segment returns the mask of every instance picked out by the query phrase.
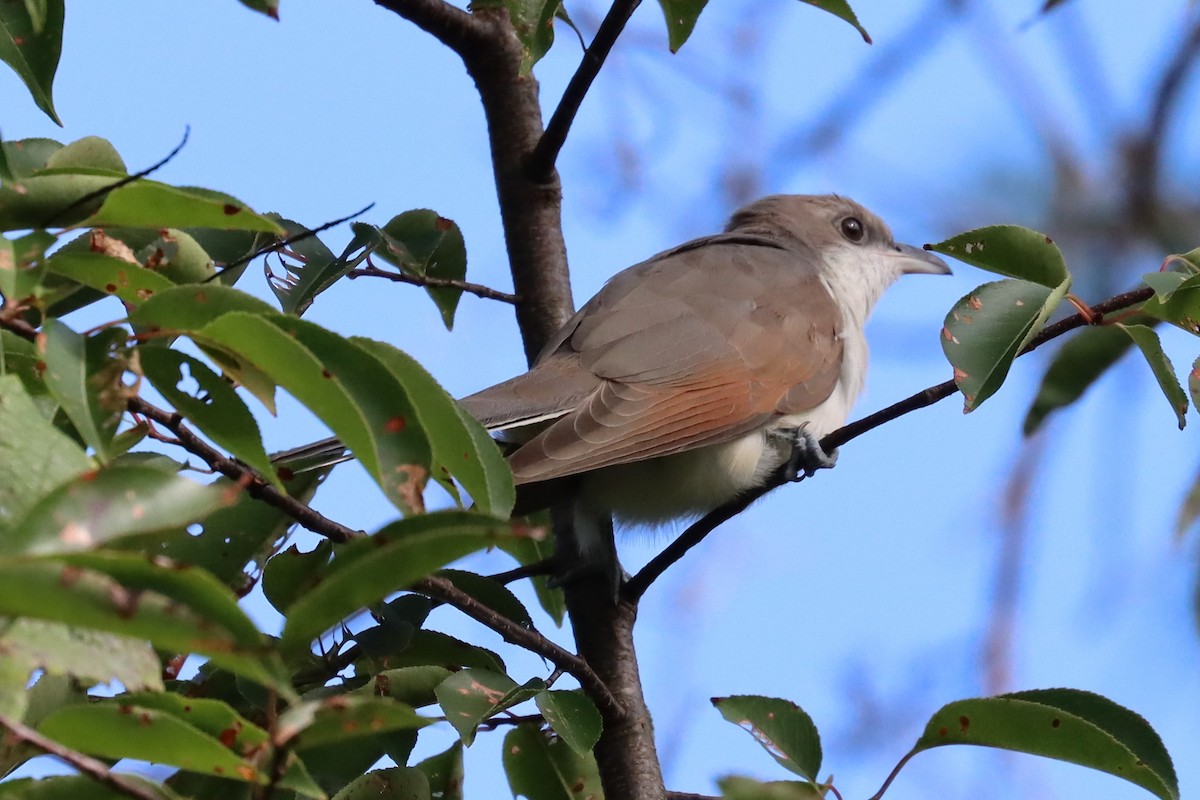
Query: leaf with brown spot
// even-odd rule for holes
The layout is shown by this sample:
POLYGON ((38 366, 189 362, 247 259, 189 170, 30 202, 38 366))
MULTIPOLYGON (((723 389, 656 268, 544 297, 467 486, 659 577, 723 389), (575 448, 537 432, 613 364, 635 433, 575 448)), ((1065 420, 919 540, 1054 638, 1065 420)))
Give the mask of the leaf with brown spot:
POLYGON ((450 724, 458 731, 464 744, 468 746, 473 742, 478 726, 485 720, 504 710, 534 697, 545 689, 545 682, 535 677, 521 686, 506 675, 484 669, 465 669, 446 678, 435 690, 438 701, 442 707, 450 724))
POLYGON ((794 703, 785 699, 746 695, 715 698, 711 701, 725 719, 748 731, 761 746, 780 764, 792 772, 814 782, 818 779, 822 756, 820 737, 809 715, 794 703))
POLYGON ((512 795, 541 800, 574 800, 603 797, 596 760, 591 753, 580 755, 559 738, 542 731, 537 725, 522 723, 507 733, 503 741, 502 760, 512 795))
POLYGON ((951 744, 969 744, 1023 752, 1077 764, 1110 773, 1142 787, 1164 800, 1178 800, 1179 792, 1175 770, 1161 739, 1141 716, 1097 694, 1073 689, 1050 689, 1018 692, 994 697, 956 701, 945 706, 932 717, 911 753, 951 744))

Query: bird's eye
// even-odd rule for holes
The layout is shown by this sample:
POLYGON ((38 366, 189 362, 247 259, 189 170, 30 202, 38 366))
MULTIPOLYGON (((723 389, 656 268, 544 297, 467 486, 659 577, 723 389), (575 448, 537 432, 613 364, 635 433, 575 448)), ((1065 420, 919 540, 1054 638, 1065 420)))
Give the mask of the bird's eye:
POLYGON ((841 221, 840 228, 842 235, 848 240, 855 243, 861 242, 865 237, 865 229, 861 220, 855 217, 847 217, 841 221))

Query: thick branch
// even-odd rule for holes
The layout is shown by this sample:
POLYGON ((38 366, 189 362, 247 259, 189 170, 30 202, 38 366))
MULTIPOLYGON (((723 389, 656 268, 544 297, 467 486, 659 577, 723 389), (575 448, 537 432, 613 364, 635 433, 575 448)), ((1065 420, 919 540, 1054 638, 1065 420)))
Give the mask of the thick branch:
POLYGON ((483 28, 471 14, 441 0, 375 0, 376 4, 394 12, 433 36, 465 59, 467 53, 473 48, 488 45, 483 28))
POLYGON ((456 587, 448 579, 431 576, 419 580, 410 587, 413 591, 430 596, 456 608, 500 635, 508 642, 542 656, 559 668, 576 678, 585 692, 606 715, 623 716, 626 711, 586 661, 549 640, 536 631, 527 628, 489 608, 456 587))
POLYGON ((591 44, 586 50, 579 66, 569 82, 529 161, 528 167, 529 173, 534 179, 546 179, 552 175, 558 155, 565 142, 568 132, 585 97, 608 55, 632 14, 640 4, 640 0, 615 0, 601 24, 591 44))
MULTIPOLYGON (((789 482, 780 469, 768 482, 713 510, 694 523, 645 565, 622 589, 622 598, 628 603, 637 603, 652 583, 718 526, 740 513, 764 495, 789 482)), ((957 386, 952 380, 925 389, 890 406, 832 432, 821 440, 821 446, 827 453, 884 424, 911 412, 934 404, 954 394, 957 386)), ((1104 314, 1129 308, 1152 297, 1153 290, 1146 287, 1118 295, 1091 307, 1090 314, 1081 312, 1045 327, 1019 355, 1025 355, 1047 342, 1077 328, 1090 324, 1102 324, 1104 314)))
POLYGON ((416 286, 431 288, 452 288, 475 295, 484 299, 489 299, 516 305, 520 299, 517 295, 500 291, 483 285, 459 280, 413 275, 381 269, 371 265, 350 270, 347 277, 354 279, 361 277, 375 277, 416 286))
POLYGON ((7 738, 11 741, 28 744, 56 758, 85 775, 119 793, 137 800, 160 800, 160 795, 149 787, 114 772, 103 762, 68 748, 16 720, 0 714, 0 727, 8 731, 7 738))

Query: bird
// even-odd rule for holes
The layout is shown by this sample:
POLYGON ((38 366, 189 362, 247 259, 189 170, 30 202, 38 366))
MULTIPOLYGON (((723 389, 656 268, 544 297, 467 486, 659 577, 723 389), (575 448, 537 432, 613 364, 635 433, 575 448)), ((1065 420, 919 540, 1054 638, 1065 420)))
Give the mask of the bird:
POLYGON ((779 195, 766 196, 735 211, 722 232, 688 241, 617 273, 562 326, 525 373, 460 399, 461 406, 512 449, 507 457, 518 491, 518 514, 570 496, 580 517, 607 517, 624 526, 656 526, 701 515, 768 481, 781 468, 794 478, 834 464, 837 454, 822 451, 817 440, 844 424, 865 383, 868 358, 865 322, 885 289, 904 274, 949 274, 949 267, 931 251, 896 242, 884 220, 842 195, 779 195))

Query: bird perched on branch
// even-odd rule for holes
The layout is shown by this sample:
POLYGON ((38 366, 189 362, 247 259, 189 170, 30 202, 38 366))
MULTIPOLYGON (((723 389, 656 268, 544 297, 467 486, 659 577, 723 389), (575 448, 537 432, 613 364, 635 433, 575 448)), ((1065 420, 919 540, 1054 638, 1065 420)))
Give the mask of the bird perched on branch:
POLYGON ((817 440, 843 424, 864 384, 868 355, 863 325, 882 292, 904 273, 949 274, 947 265, 933 253, 895 242, 887 224, 859 204, 837 195, 765 197, 735 212, 723 233, 692 240, 618 273, 562 327, 526 373, 462 399, 460 404, 495 434, 518 444, 508 457, 519 491, 518 504, 524 512, 570 495, 584 516, 614 516, 622 522, 655 523, 702 514, 767 481, 780 468, 793 477, 832 465, 836 454, 824 454, 817 440))

